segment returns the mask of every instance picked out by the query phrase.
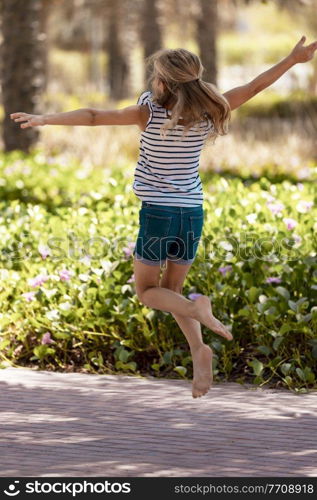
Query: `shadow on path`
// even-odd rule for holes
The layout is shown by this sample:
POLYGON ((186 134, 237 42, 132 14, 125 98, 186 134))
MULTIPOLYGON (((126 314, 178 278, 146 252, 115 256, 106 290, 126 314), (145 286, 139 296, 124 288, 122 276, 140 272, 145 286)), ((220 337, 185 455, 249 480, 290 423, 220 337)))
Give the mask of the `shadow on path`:
POLYGON ((10 368, 0 371, 0 421, 1 425, 0 460, 2 476, 196 476, 214 477, 219 476, 317 476, 317 439, 316 435, 317 393, 295 395, 285 390, 271 390, 254 387, 250 388, 234 383, 215 384, 206 397, 193 399, 191 395, 191 383, 186 381, 132 377, 128 376, 73 374, 10 368))

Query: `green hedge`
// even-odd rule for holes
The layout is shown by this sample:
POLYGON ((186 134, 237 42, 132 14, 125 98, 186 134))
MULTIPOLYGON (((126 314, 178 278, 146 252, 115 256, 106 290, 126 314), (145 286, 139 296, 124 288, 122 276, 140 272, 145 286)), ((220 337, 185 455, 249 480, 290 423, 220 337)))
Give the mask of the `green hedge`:
MULTIPOLYGON (((126 170, 89 168, 58 158, 47 160, 41 152, 26 156, 18 152, 1 156, 0 175, 1 204, 0 329, 0 365, 38 366, 50 370, 143 374, 159 376, 192 378, 192 366, 187 343, 171 314, 148 308, 140 303, 135 293, 131 250, 136 239, 139 203, 132 191, 133 164, 126 170)), ((316 386, 317 332, 316 191, 316 167, 311 167, 312 178, 300 183, 285 180, 272 182, 265 177, 253 180, 202 172, 205 196, 205 222, 203 236, 196 259, 185 283, 184 294, 201 293, 210 295, 215 315, 232 329, 234 340, 229 343, 203 326, 204 340, 214 348, 213 366, 215 379, 288 387, 297 391, 303 391, 316 386)))

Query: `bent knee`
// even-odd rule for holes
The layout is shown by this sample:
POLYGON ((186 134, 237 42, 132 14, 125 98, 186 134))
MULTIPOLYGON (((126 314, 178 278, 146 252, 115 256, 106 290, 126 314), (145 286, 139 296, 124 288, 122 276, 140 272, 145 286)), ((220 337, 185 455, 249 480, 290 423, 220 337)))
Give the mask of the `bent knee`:
POLYGON ((177 293, 183 294, 182 293, 183 286, 177 283, 165 283, 167 284, 163 284, 162 286, 171 290, 177 293))
POLYGON ((154 288, 154 286, 148 286, 148 287, 140 289, 141 288, 136 288, 136 294, 140 302, 144 304, 144 305, 148 305, 147 302, 146 291, 152 288, 154 288))

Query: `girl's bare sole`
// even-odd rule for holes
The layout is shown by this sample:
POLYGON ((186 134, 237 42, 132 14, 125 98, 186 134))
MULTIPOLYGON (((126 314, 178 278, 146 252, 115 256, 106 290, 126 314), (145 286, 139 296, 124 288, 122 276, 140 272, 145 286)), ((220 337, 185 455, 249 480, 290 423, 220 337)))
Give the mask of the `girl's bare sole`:
POLYGON ((196 319, 216 333, 222 336, 228 340, 232 340, 233 337, 229 330, 217 319, 213 316, 212 311, 210 300, 208 296, 202 295, 197 298, 194 302, 195 314, 195 319, 196 319))
POLYGON ((207 393, 210 388, 212 384, 213 379, 212 368, 212 349, 208 345, 204 344, 196 350, 192 355, 194 376, 193 379, 192 390, 192 394, 193 398, 199 397, 207 393))

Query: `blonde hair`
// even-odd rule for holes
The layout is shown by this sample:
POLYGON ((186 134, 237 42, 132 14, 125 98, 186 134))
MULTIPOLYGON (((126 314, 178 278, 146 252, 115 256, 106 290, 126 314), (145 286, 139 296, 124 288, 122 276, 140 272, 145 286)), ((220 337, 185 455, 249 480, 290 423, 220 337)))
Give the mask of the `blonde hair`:
POLYGON ((214 84, 201 80, 204 68, 199 57, 186 49, 179 48, 177 49, 160 49, 149 56, 146 60, 146 69, 148 76, 148 85, 152 90, 152 100, 160 105, 172 107, 171 118, 160 128, 161 134, 165 139, 167 130, 175 128, 181 116, 186 124, 183 131, 183 135, 187 133, 191 127, 195 126, 209 118, 213 125, 206 139, 212 138, 214 143, 218 135, 224 135, 228 133, 228 126, 231 116, 230 106, 226 98, 222 95, 214 84), (164 90, 161 94, 157 92, 157 87, 152 83, 156 77, 164 83, 164 90))

